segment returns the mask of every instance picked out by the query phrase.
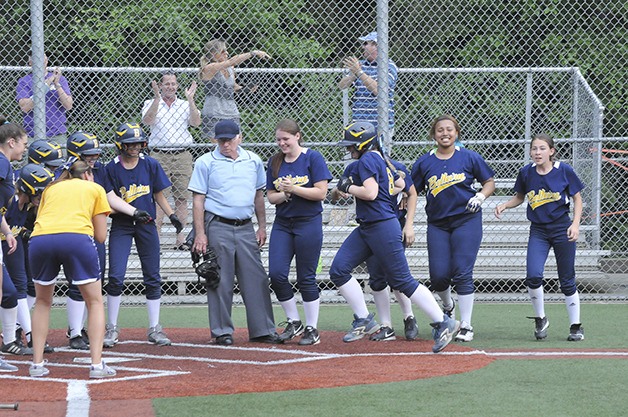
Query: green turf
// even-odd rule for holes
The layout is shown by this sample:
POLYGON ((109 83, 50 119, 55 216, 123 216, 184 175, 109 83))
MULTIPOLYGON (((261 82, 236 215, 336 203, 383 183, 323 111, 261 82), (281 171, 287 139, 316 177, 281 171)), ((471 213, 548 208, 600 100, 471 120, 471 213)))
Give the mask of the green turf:
MULTIPOLYGON (((338 388, 269 393, 154 399, 154 406, 157 416, 199 416, 208 415, 231 416, 387 416, 395 415, 420 416, 624 416, 628 407, 626 388, 628 384, 628 358, 602 359, 587 358, 567 359, 499 359, 483 369, 463 374, 414 381, 338 388)), ((533 313, 529 304, 476 304, 474 314, 475 340, 465 346, 488 351, 505 349, 509 350, 562 349, 603 350, 628 348, 628 333, 624 332, 628 319, 628 304, 583 303, 582 317, 586 338, 582 343, 567 342, 568 324, 565 306, 561 304, 548 304, 545 309, 551 324, 546 341, 536 341, 533 336, 534 322, 525 318, 533 313)), ((167 306, 162 309, 162 323, 164 327, 208 327, 207 306, 167 306)), ((319 329, 345 331, 350 325, 351 313, 347 305, 321 306, 319 329)), ((121 311, 119 322, 120 327, 143 327, 147 321, 146 307, 126 308, 121 311)), ((53 309, 52 328, 66 327, 65 309, 53 309)), ((245 327, 244 307, 235 307, 233 316, 237 327, 245 327)), ((429 337, 427 319, 417 310, 421 338, 429 337)), ((393 305, 393 325, 402 330, 398 306, 393 305)), ((374 360, 372 372, 386 372, 385 364, 374 360)), ((276 307, 275 315, 278 322, 284 319, 281 310, 276 307)))

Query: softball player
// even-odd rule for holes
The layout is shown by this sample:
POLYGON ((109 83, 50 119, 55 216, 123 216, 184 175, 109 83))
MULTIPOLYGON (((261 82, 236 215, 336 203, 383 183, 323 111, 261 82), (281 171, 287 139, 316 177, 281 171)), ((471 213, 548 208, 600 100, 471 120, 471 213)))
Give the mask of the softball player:
MULTIPOLYGON (((161 346, 172 344, 159 323, 161 293, 160 258, 160 249, 159 236, 154 222, 134 222, 132 217, 120 214, 113 214, 109 240, 109 265, 108 282, 106 286, 107 296, 107 307, 109 320, 106 326, 104 347, 112 347, 118 342, 119 330, 117 324, 122 292, 132 240, 134 239, 140 259, 146 292, 149 323, 148 334, 148 341, 161 346)), ((120 154, 105 166, 105 189, 108 193, 112 191, 125 201, 137 209, 148 212, 151 218, 156 218, 156 202, 169 217, 178 234, 184 228, 161 191, 172 185, 157 160, 143 154, 142 150, 147 147, 147 139, 144 132, 138 124, 124 123, 117 128, 115 142, 120 154)))
POLYGON ((353 195, 356 201, 356 219, 359 224, 342 244, 333 261, 330 270, 330 277, 353 310, 354 318, 351 329, 343 339, 346 343, 361 339, 366 333, 373 333, 379 329, 372 313, 369 315, 359 282, 350 275, 354 268, 371 256, 375 256, 379 264, 386 265, 386 283, 408 296, 412 302, 418 305, 432 321, 433 335, 435 343, 432 349, 434 353, 440 352, 448 345, 458 332, 460 323, 444 314, 429 290, 412 277, 407 262, 402 241, 402 232, 396 216, 396 200, 392 198, 396 186, 400 189, 404 187, 404 180, 395 172, 391 171, 379 149, 374 126, 367 122, 356 122, 345 128, 344 140, 340 141, 339 145, 346 146, 352 157, 359 160, 349 177, 342 177, 338 183, 339 191, 353 195))
MULTIPOLYGON (((16 240, 6 220, 5 215, 12 199, 15 190, 13 180, 13 170, 10 162, 23 159, 27 144, 27 135, 23 128, 13 123, 8 122, 4 117, 0 117, 0 215, 1 219, 0 230, 6 239, 6 243, 9 249, 8 253, 13 253, 17 246, 16 240)), ((3 264, 0 276, 1 283, 0 300, 0 318, 2 323, 3 341, 0 352, 20 355, 29 353, 16 342, 16 331, 18 296, 17 291, 3 264)), ((14 371, 18 369, 0 358, 0 371, 14 371)), ((0 263, 3 257, 2 251, 0 251, 0 263)))
POLYGON ((318 152, 311 149, 302 147, 302 136, 299 125, 293 120, 285 119, 277 124, 275 134, 280 151, 270 159, 267 171, 267 197, 270 203, 276 205, 276 216, 271 232, 269 248, 269 274, 272 287, 287 317, 284 330, 280 337, 284 342, 302 334, 299 345, 313 345, 319 343, 320 339, 318 331, 319 301, 319 292, 316 280, 316 271, 323 242, 322 219, 322 203, 327 193, 327 185, 332 176, 322 155, 318 152), (292 260, 296 255, 297 284, 302 296, 306 322, 304 327, 300 318, 292 287, 288 279, 292 260))
POLYGON ((36 140, 28 147, 28 159, 29 163, 42 164, 44 165, 53 172, 62 165, 65 161, 60 145, 52 141, 44 140, 36 140))
POLYGON ((549 325, 544 309, 543 273, 550 247, 554 249, 561 291, 565 296, 565 302, 570 323, 568 341, 580 341, 584 339, 584 333, 580 318, 580 301, 575 279, 575 256, 582 211, 582 199, 580 191, 585 187, 570 165, 555 160, 556 152, 553 139, 545 134, 538 134, 531 141, 530 152, 533 162, 525 166, 519 171, 514 188, 516 194, 508 201, 496 207, 494 213, 499 218, 506 209, 517 207, 528 197, 527 216, 531 223, 527 252, 527 265, 526 284, 535 313, 535 333, 536 340, 546 339, 549 325), (573 220, 569 218, 570 198, 574 201, 573 220))
POLYGON ((89 378, 105 378, 115 376, 116 371, 108 367, 102 360, 102 342, 104 334, 105 321, 100 279, 100 266, 94 240, 104 242, 107 230, 107 216, 110 210, 104 190, 100 185, 94 183, 90 166, 83 161, 66 164, 65 172, 43 191, 37 217, 29 246, 29 261, 36 289, 37 299, 33 313, 33 363, 29 370, 30 377, 42 377, 49 374, 43 359, 45 339, 49 329, 50 312, 56 280, 61 266, 68 281, 78 286, 86 302, 89 313, 89 333, 92 340, 90 347, 91 364, 89 378))
POLYGON ((460 133, 459 124, 453 116, 443 115, 434 120, 430 130, 430 136, 437 142, 437 148, 418 158, 413 166, 411 175, 417 192, 426 191, 427 237, 430 276, 432 287, 441 298, 445 312, 450 316, 454 316, 454 301, 451 295, 452 285, 457 292, 461 323, 460 333, 456 336, 456 340, 467 342, 473 340, 474 334, 471 322, 475 290, 473 278, 473 271, 482 238, 482 220, 481 205, 485 199, 493 194, 495 187, 493 178, 494 172, 476 152, 458 147, 454 143, 460 133), (479 193, 472 187, 475 180, 481 183, 482 188, 479 193))

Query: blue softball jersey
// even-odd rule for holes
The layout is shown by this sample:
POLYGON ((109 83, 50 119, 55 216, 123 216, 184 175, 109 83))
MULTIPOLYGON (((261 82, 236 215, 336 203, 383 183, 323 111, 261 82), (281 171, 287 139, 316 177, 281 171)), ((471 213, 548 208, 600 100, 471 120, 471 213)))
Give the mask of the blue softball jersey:
POLYGON ((564 216, 568 216, 570 203, 569 198, 581 191, 585 186, 570 165, 558 161, 553 164, 552 170, 543 176, 536 172, 536 164, 532 163, 527 165, 520 169, 514 187, 514 192, 525 194, 528 200, 527 213, 527 218, 533 223, 546 224, 554 222, 564 216))
POLYGON ((10 162, 4 154, 0 153, 0 216, 5 214, 15 192, 13 170, 10 162))

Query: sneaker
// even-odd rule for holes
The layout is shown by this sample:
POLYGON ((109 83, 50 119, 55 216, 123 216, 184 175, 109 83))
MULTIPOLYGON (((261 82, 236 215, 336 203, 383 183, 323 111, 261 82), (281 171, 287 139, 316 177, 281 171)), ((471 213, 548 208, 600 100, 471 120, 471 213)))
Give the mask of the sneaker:
MULTIPOLYGON (((42 377, 46 376, 50 373, 48 369, 44 366, 36 366, 37 365, 32 364, 29 369, 29 375, 32 377, 42 377)), ((44 364, 45 365, 46 361, 44 364)))
POLYGON ((293 321, 289 319, 287 321, 279 324, 280 327, 285 326, 284 330, 279 336, 283 341, 287 341, 292 339, 297 336, 301 335, 304 331, 304 327, 301 321, 297 320, 293 321))
POLYGON ((417 322, 414 316, 410 316, 405 319, 404 320, 404 326, 405 338, 408 340, 415 340, 418 336, 419 331, 417 322))
POLYGON ((450 308, 445 308, 443 305, 443 311, 445 315, 452 319, 455 319, 455 307, 456 305, 454 300, 452 298, 452 304, 450 308))
POLYGON ((375 332, 379 329, 378 325, 374 318, 374 313, 370 313, 366 318, 358 318, 354 313, 354 320, 352 323, 352 328, 343 338, 343 342, 351 342, 359 340, 363 338, 365 334, 371 334, 375 332))
POLYGON ((0 352, 15 355, 32 355, 33 353, 32 348, 21 346, 15 341, 1 345, 0 352))
POLYGON ((317 329, 311 326, 306 326, 303 335, 297 344, 302 345, 315 345, 320 343, 320 338, 319 333, 317 329))
POLYGON ((14 372, 18 370, 18 367, 8 363, 4 358, 0 358, 0 372, 14 372))
POLYGON ((372 334, 369 339, 373 341, 389 341, 396 340, 395 332, 394 329, 388 326, 381 326, 378 331, 372 334))
MULTIPOLYGON (((54 353, 55 351, 55 349, 46 342, 45 341, 44 349, 44 353, 48 354, 50 353, 54 353)), ((30 339, 31 339, 27 344, 28 348, 32 348, 33 347, 32 338, 30 337, 31 333, 27 333, 27 340, 30 339)))
POLYGON ((455 337, 455 341, 468 342, 472 341, 474 337, 474 334, 473 327, 468 324, 469 323, 463 322, 462 322, 460 326, 460 330, 459 332, 455 337))
MULTIPOLYGON (((81 331, 80 335, 82 338, 84 343, 88 346, 89 346, 89 339, 87 331, 84 327, 81 331)), ((66 331, 66 337, 69 339, 71 339, 71 329, 68 327, 66 331)))
POLYGON ((580 341, 584 340, 584 330, 581 324, 579 323, 575 323, 577 324, 572 324, 570 327, 570 333, 567 339, 569 341, 580 341))
POLYGON ((546 338, 547 336, 547 330, 549 326, 549 322, 547 318, 548 317, 527 317, 530 319, 534 319, 535 321, 535 329, 534 334, 537 340, 541 340, 546 338))
POLYGON ((155 344, 159 346, 169 346, 173 342, 169 339, 163 331, 162 327, 159 323, 155 327, 148 328, 148 341, 155 344))
POLYGON ((276 332, 274 333, 257 337, 249 338, 249 341, 255 343, 279 344, 283 344, 284 342, 276 332))
POLYGON ((110 324, 106 324, 104 340, 103 341, 103 348, 112 348, 118 342, 119 334, 119 329, 117 325, 110 324))
POLYGON ((16 329, 15 338, 16 336, 16 341, 21 347, 25 346, 23 340, 23 334, 24 334, 23 330, 19 324, 17 324, 16 329))
POLYGON ((117 372, 113 369, 107 366, 103 360, 102 365, 103 365, 101 369, 97 369, 92 366, 90 369, 89 377, 91 378, 98 379, 106 378, 116 376, 117 372))
POLYGON ((457 334, 460 328, 460 322, 451 318, 444 314, 442 322, 431 323, 433 338, 435 342, 432 349, 435 354, 443 350, 454 338, 457 334))
POLYGON ((69 346, 71 349, 80 350, 88 350, 90 349, 88 344, 86 344, 82 336, 81 335, 77 335, 69 339, 69 346))

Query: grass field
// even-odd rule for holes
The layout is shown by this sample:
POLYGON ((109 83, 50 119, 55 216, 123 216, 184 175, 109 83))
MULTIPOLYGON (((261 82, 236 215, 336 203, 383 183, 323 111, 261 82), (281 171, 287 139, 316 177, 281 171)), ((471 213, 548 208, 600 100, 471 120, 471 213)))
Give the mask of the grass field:
MULTIPOLYGON (((418 416, 625 416, 628 412, 628 357, 591 358, 584 357, 551 359, 517 358, 498 359, 483 369, 463 374, 414 381, 341 388, 267 393, 155 399, 153 403, 157 416, 202 416, 206 415, 229 416, 386 416, 395 415, 418 416)), ((545 307, 551 324, 548 339, 538 343, 533 336, 533 321, 525 318, 532 313, 528 304, 477 304, 474 313, 475 340, 466 345, 479 350, 531 351, 540 349, 598 351, 628 350, 628 304, 596 304, 582 304, 582 317, 586 339, 580 343, 567 342, 568 326, 564 304, 550 304, 545 307)), ((162 308, 162 323, 164 328, 175 327, 202 328, 209 336, 206 306, 171 306, 162 308)), ((320 329, 344 331, 349 327, 351 313, 347 305, 321 306, 320 329)), ((141 306, 121 310, 119 324, 121 328, 138 327, 138 323, 146 323, 146 309, 141 306)), ((55 309, 52 316, 52 328, 62 328, 66 325, 64 309, 55 309)), ((244 308, 235 307, 234 318, 237 327, 245 327, 244 308)), ((428 338, 428 326, 424 317, 417 311, 421 338, 428 338)), ((398 307, 393 304, 393 324, 402 330, 398 307)), ((385 363, 373 362, 373 373, 387 372, 385 363)), ((278 323, 284 318, 278 307, 274 313, 278 323)))

